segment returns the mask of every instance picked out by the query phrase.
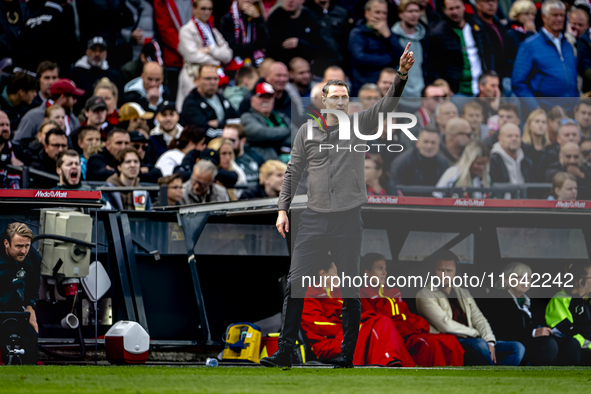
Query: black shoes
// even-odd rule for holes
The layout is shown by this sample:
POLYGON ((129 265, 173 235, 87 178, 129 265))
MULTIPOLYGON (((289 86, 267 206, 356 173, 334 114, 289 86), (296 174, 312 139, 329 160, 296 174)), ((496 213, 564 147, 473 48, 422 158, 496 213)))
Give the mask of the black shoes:
POLYGON ((352 359, 342 356, 340 356, 334 366, 334 369, 343 369, 354 368, 354 366, 352 362, 352 359))
POLYGON ((279 347, 279 348, 273 355, 269 357, 265 357, 260 360, 260 364, 267 367, 274 367, 291 368, 292 362, 291 356, 293 352, 288 350, 283 347, 279 347))

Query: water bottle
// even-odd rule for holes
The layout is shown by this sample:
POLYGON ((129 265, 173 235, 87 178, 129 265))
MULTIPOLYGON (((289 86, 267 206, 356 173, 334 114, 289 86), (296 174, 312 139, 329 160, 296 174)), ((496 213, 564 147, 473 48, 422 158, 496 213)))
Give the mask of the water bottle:
POLYGON ((217 367, 219 364, 218 360, 215 358, 207 358, 205 364, 206 366, 211 367, 217 367))

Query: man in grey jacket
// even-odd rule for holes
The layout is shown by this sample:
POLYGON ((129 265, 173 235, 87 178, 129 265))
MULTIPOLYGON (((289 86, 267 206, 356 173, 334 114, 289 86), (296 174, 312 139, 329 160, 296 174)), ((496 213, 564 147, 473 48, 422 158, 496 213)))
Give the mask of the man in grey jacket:
MULTIPOLYGON (((326 123, 322 119, 309 130, 306 124, 301 126, 295 138, 278 203, 279 212, 276 226, 283 238, 289 230, 288 209, 304 169, 308 168, 308 208, 302 213, 294 246, 283 307, 283 323, 277 351, 274 355, 261 359, 261 364, 267 366, 290 367, 292 351, 299 332, 306 288, 301 281, 305 275, 313 275, 318 272, 317 265, 330 251, 340 274, 353 278, 359 275, 359 266, 362 238, 361 205, 367 203, 364 174, 365 150, 354 148, 365 142, 354 132, 352 138, 342 139, 339 128, 345 120, 357 121, 359 133, 372 135, 379 123, 379 115, 394 111, 404 88, 408 73, 414 62, 414 57, 408 44, 401 58, 398 74, 384 98, 368 109, 360 112, 356 117, 348 117, 349 89, 345 82, 338 80, 329 81, 324 87, 322 100, 327 110, 337 110, 327 116, 326 123)), ((361 304, 359 298, 359 287, 341 284, 343 302, 342 315, 343 339, 340 356, 334 368, 351 368, 359 331, 361 304)))
POLYGON ((241 121, 246 131, 247 143, 247 147, 251 148, 266 160, 279 160, 281 154, 288 154, 291 150, 291 136, 292 132, 291 128, 294 127, 289 118, 282 113, 274 110, 275 92, 271 84, 265 82, 261 82, 255 86, 255 94, 250 98, 251 106, 250 110, 241 116, 241 121))

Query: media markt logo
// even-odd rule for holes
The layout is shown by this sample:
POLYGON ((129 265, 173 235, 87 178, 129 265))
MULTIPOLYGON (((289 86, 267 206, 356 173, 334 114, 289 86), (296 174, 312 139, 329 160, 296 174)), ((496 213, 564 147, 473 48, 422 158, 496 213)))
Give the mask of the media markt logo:
POLYGON ((36 199, 37 197, 44 198, 66 198, 68 192, 64 191, 49 191, 41 192, 43 191, 38 191, 35 195, 36 199))
MULTIPOLYGON (((387 113, 385 118, 383 113, 378 113, 378 119, 377 126, 371 130, 360 130, 359 119, 359 113, 352 114, 353 122, 352 129, 349 115, 340 110, 330 109, 321 109, 319 113, 313 110, 305 114, 313 119, 308 119, 306 124, 307 138, 309 140, 313 139, 313 131, 315 122, 322 131, 328 131, 328 127, 323 114, 331 114, 337 117, 338 123, 338 137, 339 141, 374 141, 380 138, 384 133, 384 117, 386 120, 386 138, 388 142, 393 140, 394 130, 401 130, 411 141, 416 141, 417 139, 410 130, 417 124, 417 119, 415 115, 407 113, 387 113), (395 123, 394 119, 409 119, 411 123, 395 123), (350 135, 353 129, 354 138, 350 135)), ((377 148, 378 154, 382 150, 387 150, 393 153, 397 153, 403 151, 403 146, 399 144, 393 144, 375 143, 367 144, 365 143, 344 145, 324 143, 329 139, 325 138, 319 146, 319 151, 335 149, 337 152, 342 151, 368 152, 373 147, 377 148)))

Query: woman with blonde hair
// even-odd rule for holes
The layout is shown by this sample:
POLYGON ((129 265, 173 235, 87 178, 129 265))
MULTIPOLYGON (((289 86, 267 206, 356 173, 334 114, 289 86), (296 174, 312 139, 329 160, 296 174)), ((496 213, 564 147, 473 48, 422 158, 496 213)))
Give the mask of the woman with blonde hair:
MULTIPOLYGON (((220 162, 219 168, 223 170, 235 172, 238 176, 238 179, 234 186, 246 186, 247 182, 246 175, 243 169, 235 163, 235 157, 233 147, 233 143, 230 139, 218 137, 211 140, 208 144, 208 148, 214 150, 218 151, 220 162)), ((239 199, 244 189, 227 188, 228 194, 231 201, 234 201, 239 199)))
POLYGON ((179 113, 182 109, 184 100, 194 87, 194 77, 198 66, 206 64, 218 66, 222 66, 230 62, 233 56, 233 52, 229 45, 220 32, 208 22, 213 12, 213 0, 193 0, 192 17, 187 24, 181 27, 179 34, 179 41, 178 52, 184 57, 184 64, 179 75, 176 103, 179 113))
POLYGON ((509 17, 510 21, 508 25, 507 34, 513 42, 516 50, 522 42, 527 38, 536 34, 537 33, 535 24, 536 10, 535 4, 529 0, 518 0, 513 3, 509 12, 509 17))
POLYGON ((55 104, 48 107, 45 111, 44 124, 46 120, 50 120, 56 122, 59 128, 65 131, 66 130, 65 119, 65 114, 66 116, 65 110, 61 105, 55 104))
POLYGON ((546 146, 550 144, 548 132, 547 116, 545 110, 538 108, 531 112, 526 121, 524 126, 522 140, 523 145, 522 148, 526 156, 532 160, 534 169, 536 169, 546 146))
MULTIPOLYGON (((473 187, 477 188, 482 187, 486 188, 491 186, 489 171, 490 150, 483 141, 473 141, 467 145, 458 162, 453 166, 447 169, 439 180, 436 186, 438 188, 473 187)), ((480 192, 476 192, 472 194, 472 198, 486 198, 488 194, 480 192)), ((433 195, 439 198, 443 197, 443 193, 434 191, 433 195)))
POLYGON ((529 291, 532 280, 532 269, 526 264, 519 262, 512 262, 505 267, 500 279, 485 299, 479 299, 478 304, 482 312, 486 317, 498 341, 519 341, 525 348, 525 355, 521 365, 547 366, 552 365, 577 365, 576 359, 577 349, 581 347, 576 340, 567 336, 561 338, 554 335, 552 329, 547 326, 545 316, 546 303, 536 298, 530 298, 525 294, 529 291))
POLYGON ((94 92, 94 96, 98 96, 102 98, 105 102, 107 106, 107 116, 106 120, 109 124, 113 126, 117 126, 119 117, 118 114, 117 104, 118 100, 118 89, 116 85, 107 78, 105 77, 100 80, 95 87, 94 92))

